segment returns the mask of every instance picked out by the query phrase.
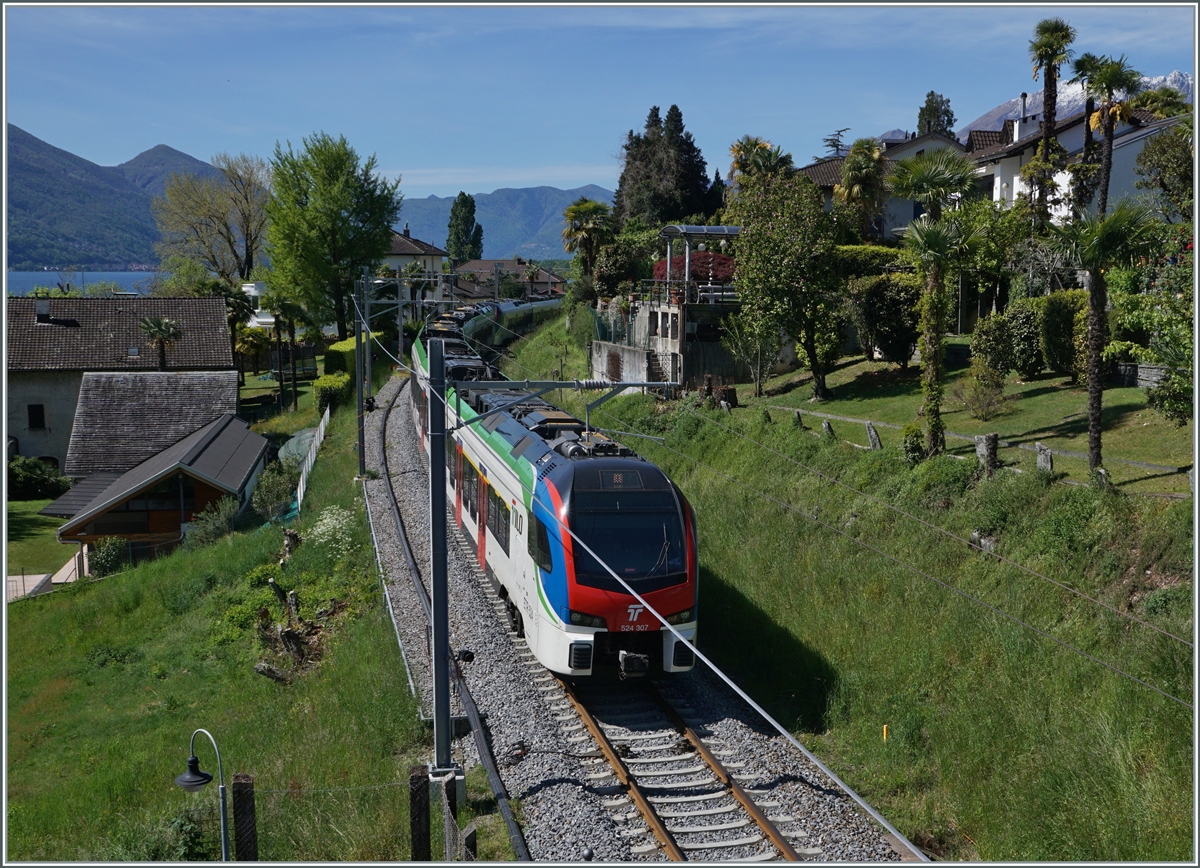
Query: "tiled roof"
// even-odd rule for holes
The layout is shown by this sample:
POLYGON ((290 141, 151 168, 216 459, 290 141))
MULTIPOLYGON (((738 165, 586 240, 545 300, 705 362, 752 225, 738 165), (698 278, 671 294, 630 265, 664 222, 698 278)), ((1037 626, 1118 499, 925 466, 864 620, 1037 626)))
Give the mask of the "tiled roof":
POLYGON ((428 243, 397 232, 393 230, 389 255, 412 255, 416 256, 423 255, 444 257, 449 255, 446 252, 428 243))
MULTIPOLYGON (((496 265, 499 264, 501 272, 507 275, 518 276, 524 281, 524 270, 529 264, 528 260, 520 259, 477 259, 462 263, 454 270, 461 275, 472 274, 481 275, 485 280, 490 280, 495 271, 496 265)), ((543 268, 539 268, 535 283, 545 282, 556 283, 564 283, 564 279, 543 268)))
POLYGON ((99 472, 125 472, 222 415, 237 413, 238 377, 236 370, 202 372, 87 373, 83 375, 64 471, 68 476, 87 475, 99 472))
POLYGON ((1005 138, 1005 130, 970 130, 968 134, 968 138, 966 146, 969 153, 1002 144, 1005 138))
POLYGON ((231 494, 237 494, 248 481, 251 473, 267 449, 268 444, 265 438, 249 430, 249 423, 230 415, 223 415, 186 437, 155 453, 119 477, 84 506, 60 531, 60 536, 77 532, 92 518, 124 500, 132 494, 181 469, 231 494))
POLYGON ((8 370, 156 371, 158 354, 137 324, 142 317, 168 318, 179 324, 183 336, 166 350, 167 369, 233 369, 233 362, 225 304, 222 298, 154 298, 138 297, 94 298, 49 298, 50 320, 46 323, 36 322, 35 298, 7 298, 7 360, 8 370), (130 355, 130 348, 137 348, 137 355, 130 355))
MULTIPOLYGON (((835 157, 800 168, 798 171, 804 174, 814 181, 821 189, 831 189, 836 185, 841 184, 842 178, 842 167, 845 157, 835 157)), ((884 159, 884 165, 885 175, 890 172, 896 160, 884 159)))
MULTIPOLYGON (((1039 142, 1042 134, 1040 130, 1026 136, 1011 144, 998 144, 989 146, 968 155, 978 162, 986 159, 996 159, 1021 153, 1039 142)), ((1060 120, 1056 119, 1054 135, 1059 135, 1066 130, 1084 122, 1086 112, 1080 112, 1060 120)), ((1132 114, 1132 128, 1136 129, 1160 120, 1151 113, 1141 110, 1135 110, 1132 114)), ((1123 133, 1117 136, 1118 140, 1133 130, 1128 129, 1123 133)), ((1096 133, 1097 141, 1101 134, 1096 133)))

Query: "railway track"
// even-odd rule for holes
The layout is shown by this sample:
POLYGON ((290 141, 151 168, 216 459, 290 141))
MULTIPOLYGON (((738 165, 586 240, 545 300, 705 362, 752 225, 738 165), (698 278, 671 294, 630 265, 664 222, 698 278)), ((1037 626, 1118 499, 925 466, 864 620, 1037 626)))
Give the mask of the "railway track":
MULTIPOLYGON (((529 858, 558 861, 594 858, 605 861, 889 861, 915 858, 903 844, 874 825, 837 786, 762 722, 715 678, 699 670, 656 681, 632 679, 623 682, 582 679, 567 684, 541 666, 509 625, 504 602, 464 541, 451 525, 452 561, 458 565, 452 588, 452 644, 474 650, 473 660, 454 667, 475 694, 487 738, 457 743, 469 762, 476 745, 521 807, 529 858), (494 766, 483 754, 495 752, 494 766)), ((398 466, 388 471, 386 456, 379 454, 382 481, 367 484, 389 489, 393 480, 408 491, 399 507, 412 541, 423 542, 423 453, 417 448, 408 413, 398 412, 391 422, 398 466)), ((392 610, 411 649, 425 651, 424 605, 415 598, 407 606, 396 596, 392 610)), ((402 592, 426 554, 402 555, 385 549, 384 559, 402 592)), ((425 692, 425 674, 417 679, 425 692)))

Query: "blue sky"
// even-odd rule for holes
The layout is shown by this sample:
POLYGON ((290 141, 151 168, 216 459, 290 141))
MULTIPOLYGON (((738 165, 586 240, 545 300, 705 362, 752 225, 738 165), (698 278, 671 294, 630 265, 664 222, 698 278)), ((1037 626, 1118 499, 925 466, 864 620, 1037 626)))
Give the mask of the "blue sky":
POLYGON ((677 104, 710 166, 726 174, 729 144, 744 134, 761 135, 791 152, 800 166, 822 151, 821 137, 845 126, 847 139, 913 127, 929 89, 949 97, 959 127, 1023 91, 1036 91, 1026 49, 1036 21, 1056 14, 1078 30, 1075 50, 1127 55, 1131 65, 1148 75, 1195 71, 1195 8, 1181 5, 855 5, 711 5, 633 6, 9 6, 5 10, 5 119, 46 142, 102 165, 117 165, 160 143, 206 160, 221 151, 270 156, 277 142, 295 145, 315 131, 343 134, 362 156, 376 154, 380 171, 399 175, 407 198, 542 185, 570 188, 592 183, 614 190, 625 132, 641 128, 650 107, 677 104))

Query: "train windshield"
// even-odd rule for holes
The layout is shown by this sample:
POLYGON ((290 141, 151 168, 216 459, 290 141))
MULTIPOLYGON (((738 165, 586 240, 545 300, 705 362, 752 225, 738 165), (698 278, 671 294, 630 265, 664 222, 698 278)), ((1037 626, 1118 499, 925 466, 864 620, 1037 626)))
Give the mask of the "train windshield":
MULTIPOLYGON (((576 535, 614 572, 641 593, 686 581, 686 567, 683 528, 679 509, 671 492, 661 491, 577 492, 573 495, 570 523, 576 535)), ((574 548, 575 579, 579 584, 615 591, 624 590, 598 561, 577 544, 574 548)))

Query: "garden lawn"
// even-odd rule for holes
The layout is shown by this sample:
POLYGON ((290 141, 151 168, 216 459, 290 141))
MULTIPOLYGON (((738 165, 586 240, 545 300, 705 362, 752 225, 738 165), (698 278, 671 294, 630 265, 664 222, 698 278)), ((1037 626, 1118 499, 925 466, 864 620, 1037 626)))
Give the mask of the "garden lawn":
MULTIPOLYGON (((98 581, 83 582, 8 606, 7 709, 7 861, 219 859, 214 824, 193 821, 194 810, 216 806, 215 787, 194 795, 174 786, 174 777, 185 770, 189 737, 198 726, 212 731, 220 746, 226 780, 239 771, 255 777, 260 860, 407 860, 407 769, 429 758, 430 736, 410 695, 392 625, 381 603, 374 556, 355 476, 355 417, 345 411, 335 415, 313 471, 304 511, 294 524, 306 541, 285 568, 277 565, 283 534, 275 525, 232 534, 207 547, 181 551, 98 581), (298 595, 302 617, 325 624, 324 656, 285 686, 256 673, 253 666, 267 654, 256 629, 262 607, 272 623, 283 620, 283 611, 265 581, 267 574, 298 595), (321 537, 316 525, 334 508, 345 510, 338 533, 321 537), (346 606, 335 618, 317 618, 333 597, 346 606)), ((204 770, 216 772, 213 750, 202 735, 195 745, 204 770)))
POLYGON ((38 511, 53 501, 46 499, 23 501, 7 501, 6 506, 7 519, 6 530, 6 576, 54 573, 78 552, 78 547, 65 545, 57 541, 55 534, 64 521, 60 518, 38 515, 38 511))

